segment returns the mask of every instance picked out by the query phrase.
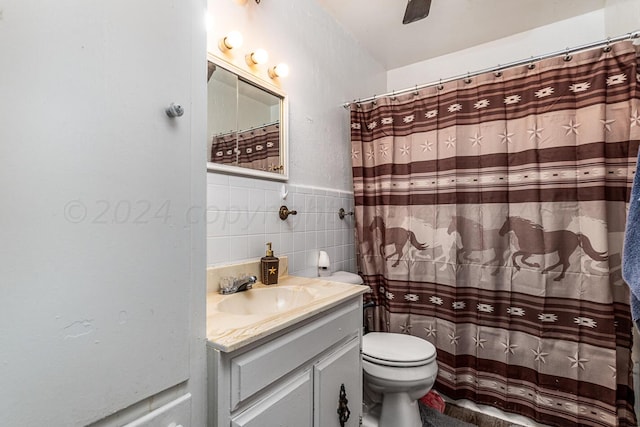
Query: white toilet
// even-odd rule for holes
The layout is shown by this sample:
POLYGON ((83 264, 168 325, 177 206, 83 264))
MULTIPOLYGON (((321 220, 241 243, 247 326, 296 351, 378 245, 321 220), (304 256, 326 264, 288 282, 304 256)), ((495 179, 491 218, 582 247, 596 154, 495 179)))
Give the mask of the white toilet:
MULTIPOLYGON (((417 400, 427 394, 435 382, 438 370, 435 347, 428 341, 411 335, 392 333, 371 332, 363 336, 362 349, 365 398, 374 402, 367 402, 367 406, 375 405, 364 417, 363 425, 383 427, 421 427, 422 423, 417 400)), ((355 284, 364 284, 360 276, 349 272, 338 271, 322 279, 355 284)))

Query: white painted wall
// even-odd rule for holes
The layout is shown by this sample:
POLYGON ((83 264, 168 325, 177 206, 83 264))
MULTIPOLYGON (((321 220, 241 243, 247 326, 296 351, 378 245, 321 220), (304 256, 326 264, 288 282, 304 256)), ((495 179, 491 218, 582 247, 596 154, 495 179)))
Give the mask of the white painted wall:
POLYGON ((635 31, 640 29, 640 1, 636 0, 607 0, 605 8, 605 27, 607 35, 613 36, 635 31))
MULTIPOLYGON (((387 71, 387 91, 400 90, 416 85, 424 84, 455 76, 462 76, 466 73, 493 67, 500 64, 504 64, 577 46, 625 34, 640 29, 640 0, 607 0, 604 8, 595 11, 487 43, 472 47, 453 53, 387 71)), ((362 97, 370 96, 374 93, 358 94, 362 97)))
POLYGON ((288 187, 290 194, 285 203, 300 214, 284 223, 278 219, 277 209, 283 201, 279 197, 280 183, 229 176, 209 172, 207 223, 208 265, 219 265, 264 256, 265 241, 273 241, 275 254, 288 254, 292 274, 316 275, 317 250, 323 249, 329 252, 336 268, 355 270, 352 222, 339 220, 336 213, 340 206, 348 210, 353 206, 351 171, 349 113, 341 104, 362 94, 385 91, 386 71, 313 0, 280 1, 266 0, 258 4, 251 0, 242 6, 228 0, 208 0, 211 20, 208 42, 209 51, 269 82, 266 65, 251 69, 245 64, 244 55, 258 48, 267 49, 270 57, 268 67, 284 61, 292 71, 286 79, 280 79, 279 84, 289 97, 290 180, 288 187), (244 44, 236 54, 224 56, 218 49, 218 40, 231 30, 238 30, 244 35, 244 44))
MULTIPOLYGON (((604 39, 608 36, 605 30, 605 9, 599 10, 494 41, 396 69, 389 70, 387 77, 387 91, 400 90, 416 85, 424 84, 459 75, 484 69, 534 56, 548 53, 604 39)), ((626 31, 622 31, 611 35, 618 35, 626 31)), ((372 94, 360 95, 364 97, 372 94)))

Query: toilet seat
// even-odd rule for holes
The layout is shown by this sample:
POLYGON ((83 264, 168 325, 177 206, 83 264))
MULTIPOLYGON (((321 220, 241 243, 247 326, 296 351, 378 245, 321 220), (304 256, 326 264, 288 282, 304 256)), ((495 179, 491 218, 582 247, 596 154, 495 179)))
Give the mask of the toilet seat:
POLYGON ((404 334, 372 332, 363 336, 362 347, 362 354, 363 360, 379 365, 394 367, 413 367, 422 366, 435 361, 436 357, 436 349, 431 343, 418 337, 404 334))

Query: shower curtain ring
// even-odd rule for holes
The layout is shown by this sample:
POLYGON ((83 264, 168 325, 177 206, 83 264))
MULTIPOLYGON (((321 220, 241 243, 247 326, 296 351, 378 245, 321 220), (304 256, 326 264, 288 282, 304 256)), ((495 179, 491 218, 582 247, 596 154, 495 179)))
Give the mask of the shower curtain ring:
POLYGON ((392 90, 392 94, 390 99, 393 101, 396 100, 395 92, 396 91, 392 90))
POLYGON ((418 86, 416 83, 415 87, 414 94, 413 92, 414 96, 418 96, 418 90, 417 86, 418 86))
POLYGON ((498 67, 494 73, 495 78, 496 77, 500 77, 502 76, 502 72, 500 70, 499 72, 500 64, 498 64, 498 67))
POLYGON ((562 59, 566 62, 568 62, 572 60, 572 56, 569 53, 569 48, 566 48, 566 52, 564 58, 562 59))
POLYGON ((437 90, 443 90, 444 88, 442 84, 442 79, 439 79, 439 83, 437 87, 437 90))
POLYGON ((603 49, 604 52, 610 52, 612 49, 610 45, 610 38, 607 38, 606 46, 603 49))
POLYGON ((466 84, 470 84, 472 80, 471 81, 470 74, 471 73, 467 72, 467 76, 464 80, 465 85, 466 84))
POLYGON ((376 95, 374 94, 372 98, 372 103, 373 105, 377 105, 376 99, 376 95))
POLYGON ((531 70, 535 69, 536 66, 533 61, 534 61, 533 57, 531 57, 531 61, 528 66, 528 69, 531 70))

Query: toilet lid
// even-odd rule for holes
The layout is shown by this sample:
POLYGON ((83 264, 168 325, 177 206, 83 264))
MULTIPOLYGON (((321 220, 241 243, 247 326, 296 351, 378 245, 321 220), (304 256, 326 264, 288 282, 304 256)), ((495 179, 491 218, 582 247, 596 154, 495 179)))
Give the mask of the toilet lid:
POLYGON ((338 271, 323 279, 337 282, 353 284, 363 284, 362 278, 357 274, 352 273, 344 271, 338 271))
POLYGON ((421 338, 404 334, 372 332, 363 336, 362 347, 363 359, 373 363, 388 366, 404 366, 408 367, 425 365, 435 360, 436 354, 436 349, 431 343, 421 338))

